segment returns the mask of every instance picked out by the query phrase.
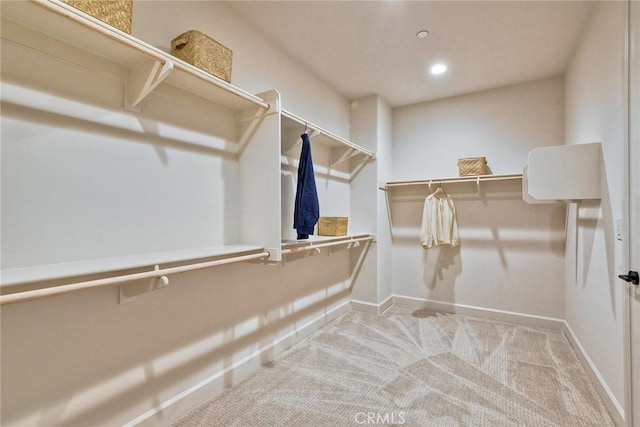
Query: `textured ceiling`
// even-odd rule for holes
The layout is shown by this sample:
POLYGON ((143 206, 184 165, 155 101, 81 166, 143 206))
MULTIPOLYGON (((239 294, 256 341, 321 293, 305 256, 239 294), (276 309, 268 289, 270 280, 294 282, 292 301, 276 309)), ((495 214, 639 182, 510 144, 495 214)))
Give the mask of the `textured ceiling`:
POLYGON ((592 2, 570 1, 396 1, 227 1, 228 5, 290 54, 350 100, 377 93, 394 107, 498 87, 563 74, 588 16, 592 2), (450 69, 445 75, 433 76, 428 73, 428 66, 439 61, 445 62, 450 69), (427 38, 420 40, 415 35, 421 28, 431 32, 427 38))

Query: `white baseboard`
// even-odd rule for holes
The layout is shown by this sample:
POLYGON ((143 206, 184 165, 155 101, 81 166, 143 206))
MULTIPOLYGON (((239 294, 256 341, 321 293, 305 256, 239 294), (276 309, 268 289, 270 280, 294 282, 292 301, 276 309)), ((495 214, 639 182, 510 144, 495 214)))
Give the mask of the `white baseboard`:
POLYGON ((393 295, 394 304, 402 305, 432 311, 459 314, 513 323, 531 326, 541 327, 558 330, 563 330, 565 322, 561 319, 501 310, 438 301, 398 295, 393 295))
POLYGON ((351 308, 352 310, 371 314, 378 315, 382 313, 394 304, 393 294, 379 304, 375 304, 367 302, 356 300, 351 300, 351 308))
POLYGON ((563 331, 578 357, 587 373, 591 379, 609 412, 617 426, 623 427, 627 425, 624 420, 625 416, 624 410, 613 394, 595 365, 571 328, 568 322, 564 321, 564 327, 563 331))
POLYGON ((212 376, 201 381, 181 393, 153 408, 126 424, 125 427, 166 425, 198 406, 209 398, 223 391, 225 387, 225 378, 231 376, 238 381, 261 367, 263 363, 262 356, 268 353, 270 357, 276 357, 281 353, 338 317, 348 312, 350 308, 349 300, 344 302, 274 341, 212 376))

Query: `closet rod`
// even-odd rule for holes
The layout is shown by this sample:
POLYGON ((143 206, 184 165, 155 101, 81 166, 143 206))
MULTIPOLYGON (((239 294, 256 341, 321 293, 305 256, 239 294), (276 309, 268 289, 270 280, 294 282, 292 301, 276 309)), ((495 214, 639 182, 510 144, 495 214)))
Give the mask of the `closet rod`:
POLYGON ((504 174, 500 175, 489 175, 469 176, 445 178, 410 181, 395 181, 387 182, 382 189, 386 189, 392 187, 419 185, 439 184, 448 183, 480 182, 495 181, 518 180, 522 179, 522 174, 504 174))
POLYGON ((0 305, 16 303, 48 297, 98 287, 118 285, 134 281, 153 278, 158 278, 163 276, 228 264, 259 259, 265 258, 269 256, 269 252, 264 251, 255 254, 236 256, 200 263, 189 264, 181 266, 125 275, 109 277, 107 278, 81 282, 47 288, 32 290, 4 295, 0 295, 0 305))
POLYGON ((300 124, 305 126, 307 128, 315 130, 341 143, 342 144, 354 149, 363 154, 371 158, 375 157, 374 153, 356 145, 351 142, 329 132, 313 124, 312 124, 298 116, 285 110, 281 110, 281 114, 286 117, 300 124))
POLYGON ((282 254, 296 253, 305 251, 310 250, 315 250, 316 248, 320 248, 333 246, 340 245, 344 245, 356 242, 373 240, 374 238, 372 235, 367 237, 359 238, 327 243, 313 244, 305 246, 298 248, 286 249, 282 250, 282 254))

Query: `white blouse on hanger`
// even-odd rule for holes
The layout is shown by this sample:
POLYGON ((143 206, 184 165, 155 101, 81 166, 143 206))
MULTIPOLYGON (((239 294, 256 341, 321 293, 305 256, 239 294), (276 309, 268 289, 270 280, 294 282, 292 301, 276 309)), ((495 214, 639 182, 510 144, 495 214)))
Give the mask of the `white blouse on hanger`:
POLYGON ((422 223, 420 235, 421 244, 425 249, 440 245, 449 245, 452 247, 459 246, 459 239, 457 222, 455 205, 450 197, 439 188, 436 192, 426 197, 424 206, 422 223))

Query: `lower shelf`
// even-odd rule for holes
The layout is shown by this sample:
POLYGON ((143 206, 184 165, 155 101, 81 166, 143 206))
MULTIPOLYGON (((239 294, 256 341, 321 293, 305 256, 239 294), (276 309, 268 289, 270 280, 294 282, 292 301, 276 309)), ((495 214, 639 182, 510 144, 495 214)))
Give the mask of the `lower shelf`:
POLYGON ((97 274, 164 264, 182 262, 194 260, 223 257, 223 258, 239 256, 263 251, 263 247, 259 246, 237 245, 206 247, 173 251, 132 255, 73 262, 50 264, 0 270, 1 288, 28 283, 52 280, 92 274, 97 274))
POLYGON ((287 241, 282 241, 282 253, 285 254, 297 252, 330 246, 335 246, 343 244, 349 244, 362 241, 374 240, 374 235, 367 233, 361 233, 359 234, 352 234, 344 236, 310 236, 310 238, 305 240, 287 241))

